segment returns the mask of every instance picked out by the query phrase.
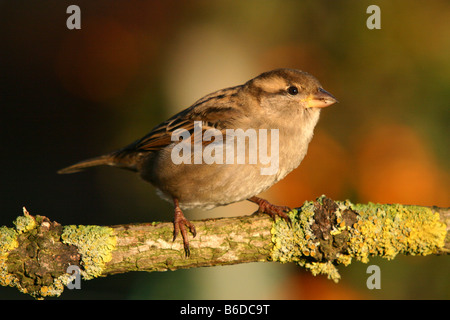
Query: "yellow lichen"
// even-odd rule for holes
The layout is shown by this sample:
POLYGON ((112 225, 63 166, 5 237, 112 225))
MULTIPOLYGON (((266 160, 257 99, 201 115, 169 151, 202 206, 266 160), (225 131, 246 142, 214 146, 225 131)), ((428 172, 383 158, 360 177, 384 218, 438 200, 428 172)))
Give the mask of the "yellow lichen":
POLYGON ((0 256, 5 255, 6 255, 12 250, 18 247, 17 236, 17 231, 12 228, 10 228, 3 226, 1 227, 0 228, 0 256))
MULTIPOLYGON (((64 286, 67 282, 63 282, 64 276, 54 279, 53 284, 41 287, 38 292, 31 292, 25 287, 22 284, 14 274, 8 272, 7 265, 8 254, 15 249, 18 248, 19 244, 17 240, 18 235, 29 232, 38 226, 38 224, 35 217, 31 216, 25 208, 23 208, 24 215, 17 217, 14 222, 15 228, 0 227, 0 285, 5 286, 12 286, 17 288, 21 292, 26 294, 28 293, 39 299, 48 296, 58 296, 62 293, 64 286)), ((37 216, 38 220, 41 217, 37 216)))
POLYGON ((17 233, 15 229, 2 226, 4 227, 0 227, 0 285, 5 286, 12 286, 16 281, 16 277, 8 273, 6 262, 8 257, 9 252, 13 250, 18 247, 17 237, 17 233))
POLYGON ((426 255, 434 253, 439 248, 444 247, 446 232, 446 225, 440 221, 438 213, 433 212, 430 208, 414 206, 396 205, 382 205, 370 203, 366 205, 355 205, 354 209, 360 213, 360 220, 351 230, 350 245, 349 252, 359 260, 363 262, 368 262, 370 255, 376 255, 389 259, 393 259, 396 255, 400 253, 412 255, 426 255))
POLYGON ((15 221, 14 222, 16 229, 19 234, 29 231, 35 228, 37 225, 34 217, 29 214, 25 207, 23 207, 23 211, 24 215, 22 216, 17 217, 15 221))
POLYGON ((295 209, 288 213, 292 224, 291 228, 283 219, 277 219, 273 224, 271 232, 274 245, 271 254, 271 259, 282 263, 293 262, 311 271, 313 275, 321 274, 325 274, 334 281, 338 281, 340 277, 336 267, 330 262, 311 262, 307 257, 314 257, 317 255, 316 251, 319 245, 318 241, 310 228, 313 221, 314 211, 314 202, 306 202, 299 210, 295 209))
POLYGON ((311 250, 310 248, 313 244, 313 239, 315 238, 312 232, 309 228, 310 222, 314 213, 311 206, 310 211, 304 209, 300 212, 295 209, 288 213, 292 223, 291 227, 282 219, 278 219, 274 222, 271 230, 272 238, 274 245, 271 255, 271 259, 275 261, 286 262, 298 262, 305 255, 309 255, 311 250))
POLYGON ((351 262, 352 259, 350 255, 342 254, 338 254, 337 257, 337 262, 344 265, 344 266, 348 266, 351 262))
POLYGON ((334 263, 327 261, 329 262, 306 262, 304 265, 305 268, 309 269, 314 276, 321 274, 327 275, 327 278, 332 280, 337 283, 340 279, 340 275, 336 266, 332 264, 334 263))
POLYGON ((54 279, 53 283, 49 286, 42 286, 39 291, 39 292, 33 295, 39 298, 37 299, 41 299, 45 297, 57 297, 61 295, 64 290, 64 288, 67 284, 70 281, 65 281, 66 277, 66 275, 64 275, 54 279))
MULTIPOLYGON (((58 296, 63 292, 65 285, 71 281, 71 276, 67 273, 53 279, 53 283, 40 287, 36 292, 30 292, 13 273, 8 272, 7 260, 10 253, 15 249, 19 247, 18 236, 27 238, 26 233, 36 232, 34 229, 40 226, 43 220, 41 216, 32 217, 24 207, 23 208, 24 215, 17 217, 14 223, 15 228, 0 227, 0 285, 17 287, 18 290, 24 293, 28 293, 35 297, 40 298, 51 296, 58 296)), ((61 238, 64 243, 77 246, 82 258, 81 265, 84 269, 80 272, 85 279, 90 279, 101 274, 104 266, 112 257, 111 253, 114 248, 116 243, 116 239, 111 228, 95 226, 69 226, 64 228, 61 238)))
MULTIPOLYGON (((311 229, 314 215, 314 202, 306 202, 301 208, 294 210, 289 213, 292 223, 291 229, 284 220, 280 219, 274 222, 271 232, 274 245, 271 254, 272 261, 287 262, 294 262, 308 269, 314 274, 325 274, 336 282, 340 278, 337 269, 333 263, 348 266, 354 258, 365 263, 369 261, 369 256, 380 256, 387 259, 393 259, 397 254, 420 255, 428 255, 436 252, 444 246, 447 232, 445 223, 440 220, 439 214, 426 207, 398 205, 384 205, 371 203, 364 205, 355 205, 348 200, 335 202, 338 208, 334 212, 336 224, 330 229, 330 236, 336 236, 346 241, 346 250, 337 254, 335 261, 324 261, 311 262, 311 257, 320 257, 319 246, 327 245, 317 239, 311 229), (358 213, 356 222, 352 222, 347 226, 343 215, 348 209, 358 213)), ((317 199, 318 204, 322 204, 323 196, 317 199)))
POLYGON ((100 276, 106 263, 112 259, 112 252, 116 244, 116 238, 113 233, 113 229, 108 227, 94 226, 77 226, 71 225, 65 227, 61 236, 63 243, 69 244, 77 246, 82 259, 81 264, 82 267, 81 274, 86 280, 100 276))

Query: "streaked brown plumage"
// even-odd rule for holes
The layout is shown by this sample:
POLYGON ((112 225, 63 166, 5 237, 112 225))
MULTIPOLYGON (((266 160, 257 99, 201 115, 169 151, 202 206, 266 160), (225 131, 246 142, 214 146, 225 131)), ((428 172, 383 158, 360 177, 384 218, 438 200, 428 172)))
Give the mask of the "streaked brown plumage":
MULTIPOLYGON (((174 231, 174 240, 180 230, 183 237, 186 254, 189 255, 189 246, 187 228, 195 235, 195 227, 184 216, 181 209, 198 208, 208 209, 244 200, 249 200, 258 204, 260 212, 265 212, 273 216, 278 215, 286 219, 285 207, 275 206, 256 196, 283 178, 300 164, 305 155, 320 113, 320 109, 338 101, 323 89, 317 79, 305 72, 292 69, 277 69, 262 74, 241 85, 220 90, 205 96, 189 107, 157 126, 146 136, 119 150, 106 155, 86 160, 59 171, 59 173, 74 173, 91 166, 108 165, 131 170, 139 173, 142 178, 155 186, 162 197, 174 202, 175 208, 174 231), (256 129, 279 130, 279 157, 278 170, 273 175, 262 175, 261 170, 265 165, 259 161, 254 164, 223 163, 201 164, 188 163, 175 164, 171 159, 171 152, 178 142, 172 140, 172 135, 178 128, 194 133, 194 121, 202 121, 202 133, 209 129, 217 129, 225 136, 227 129, 256 129)), ((203 141, 203 147, 211 143, 203 141)), ((195 138, 190 140, 192 148, 195 138)))

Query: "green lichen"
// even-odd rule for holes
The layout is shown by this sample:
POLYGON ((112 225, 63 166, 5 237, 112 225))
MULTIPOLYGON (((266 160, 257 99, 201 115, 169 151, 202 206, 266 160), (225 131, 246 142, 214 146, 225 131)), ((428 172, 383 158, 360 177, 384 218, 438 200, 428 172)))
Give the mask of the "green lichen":
POLYGON ((23 209, 24 216, 18 216, 14 222, 15 228, 9 228, 5 226, 0 227, 0 257, 6 258, 9 252, 18 247, 19 244, 17 240, 17 236, 22 233, 34 229, 36 226, 36 222, 34 218, 29 214, 25 207, 23 209))
POLYGON ((3 227, 0 227, 0 255, 6 255, 12 250, 18 246, 17 237, 17 233, 15 229, 13 228, 9 228, 5 226, 1 226, 3 227))
POLYGON ((71 225, 65 227, 61 236, 63 243, 77 246, 77 247, 82 259, 81 264, 84 269, 80 271, 83 278, 87 280, 100 276, 106 263, 112 259, 112 251, 114 250, 116 243, 116 237, 113 232, 113 229, 108 227, 94 226, 77 226, 71 225))
MULTIPOLYGON (((17 217, 13 223, 16 228, 0 227, 0 285, 16 287, 20 292, 28 294, 39 299, 49 296, 59 296, 63 291, 65 285, 70 281, 65 281, 65 275, 54 279, 53 282, 41 287, 38 291, 30 291, 26 284, 33 284, 31 280, 25 280, 22 276, 22 282, 15 272, 19 272, 13 268, 17 266, 8 261, 8 256, 11 254, 17 254, 15 249, 19 249, 19 241, 24 241, 29 235, 35 238, 37 229, 43 221, 43 217, 39 216, 34 217, 29 214, 27 210, 23 208, 24 215, 17 217), (9 262, 9 267, 14 269, 14 271, 8 270, 8 264, 9 262)), ((19 269, 24 267, 18 266, 19 269)))
POLYGON ((291 227, 282 219, 278 219, 273 223, 271 231, 273 246, 270 257, 272 261, 277 261, 282 263, 293 262, 311 271, 313 275, 325 274, 331 279, 336 282, 341 278, 335 266, 330 262, 326 262, 314 261, 319 243, 318 239, 315 236, 311 226, 314 221, 314 201, 307 202, 300 208, 294 209, 288 213, 291 220, 291 227))
POLYGON ((24 206, 23 211, 24 215, 22 216, 17 217, 15 221, 13 222, 18 233, 19 234, 29 231, 33 229, 37 226, 35 218, 29 214, 25 207, 24 206))
POLYGON ((0 227, 0 285, 5 286, 14 286, 18 288, 21 292, 27 293, 27 290, 20 285, 20 281, 15 275, 10 273, 8 270, 7 260, 10 253, 19 246, 18 237, 21 233, 34 229, 36 225, 34 218, 28 213, 24 206, 23 211, 24 215, 18 217, 14 222, 15 228, 9 228, 5 226, 0 227))
POLYGON ((312 208, 309 207, 309 203, 305 203, 304 207, 297 209, 293 209, 288 215, 291 221, 291 227, 282 219, 278 219, 273 223, 271 231, 272 237, 272 241, 274 245, 271 255, 272 260, 282 262, 296 262, 300 260, 305 256, 309 256, 313 251, 308 247, 311 246, 311 240, 314 236, 310 227, 314 213, 312 208))
POLYGON ((291 211, 289 215, 292 223, 292 228, 281 218, 274 222, 271 230, 273 246, 271 253, 271 260, 282 262, 294 262, 308 269, 314 274, 325 274, 336 283, 340 277, 336 268, 337 264, 349 265, 354 258, 365 263, 369 261, 369 256, 380 256, 387 259, 393 259, 397 254, 420 255, 427 255, 435 253, 444 247, 447 232, 445 223, 440 220, 440 216, 431 209, 426 207, 414 206, 373 204, 355 205, 348 201, 334 201, 332 216, 332 220, 325 220, 329 229, 319 240, 316 235, 321 226, 316 220, 321 217, 315 216, 315 210, 324 204, 325 196, 321 196, 314 202, 307 202, 300 208, 291 211), (341 251, 333 252, 336 248, 341 251), (353 216, 347 213, 353 212, 353 216), (331 243, 333 247, 327 247, 331 243))
POLYGON ((14 223, 15 228, 0 227, 0 285, 16 287, 20 291, 39 299, 49 296, 59 296, 69 282, 73 281, 74 276, 61 270, 61 265, 72 264, 78 264, 77 255, 81 254, 81 274, 86 280, 101 275, 104 265, 113 258, 111 253, 115 246, 116 239, 111 228, 95 226, 68 226, 64 228, 57 223, 53 222, 42 216, 31 216, 24 207, 24 215, 17 217, 14 223), (58 260, 55 260, 55 266, 51 265, 53 249, 61 253, 58 260), (36 250, 39 250, 39 258, 45 264, 41 266, 36 262, 32 262, 36 250), (26 274, 23 265, 23 259, 28 259, 26 255, 30 255, 29 259, 30 264, 26 274), (42 274, 47 268, 51 270, 60 270, 42 274), (34 272, 41 274, 37 278, 34 272), (67 245, 75 245, 77 249, 67 245))

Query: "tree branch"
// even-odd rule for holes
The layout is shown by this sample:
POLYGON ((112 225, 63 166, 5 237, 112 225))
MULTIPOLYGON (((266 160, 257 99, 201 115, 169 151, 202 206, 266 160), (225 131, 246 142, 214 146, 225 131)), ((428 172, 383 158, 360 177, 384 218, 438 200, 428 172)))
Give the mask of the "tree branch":
POLYGON ((445 254, 450 253, 450 238, 447 232, 450 226, 450 208, 445 208, 395 205, 363 204, 353 204, 348 201, 335 201, 323 196, 314 201, 307 202, 301 207, 290 211, 291 226, 281 219, 274 221, 266 215, 255 215, 240 217, 202 220, 193 222, 197 230, 197 237, 190 240, 191 256, 186 259, 181 241, 172 241, 173 223, 152 223, 120 225, 106 227, 96 226, 63 226, 42 216, 31 216, 24 207, 24 215, 16 219, 14 228, 0 227, 0 284, 4 286, 15 286, 21 291, 38 298, 49 296, 59 296, 66 285, 74 281, 74 276, 66 272, 69 265, 78 266, 84 280, 132 271, 161 271, 197 267, 223 265, 262 261, 294 262, 316 274, 327 274, 329 278, 338 281, 340 277, 336 265, 349 265, 353 259, 367 263, 370 256, 380 256, 391 260, 398 254, 416 255, 445 254))

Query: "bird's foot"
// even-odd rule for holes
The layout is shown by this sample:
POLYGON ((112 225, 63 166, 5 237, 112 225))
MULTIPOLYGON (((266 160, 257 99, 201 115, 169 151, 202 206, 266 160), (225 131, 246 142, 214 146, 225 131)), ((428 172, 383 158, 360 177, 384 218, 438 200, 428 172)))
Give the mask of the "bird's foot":
POLYGON ((258 204, 259 208, 258 209, 255 213, 263 213, 267 214, 273 218, 274 219, 278 216, 285 220, 289 225, 291 225, 291 221, 288 215, 286 213, 292 210, 289 207, 285 206, 279 206, 271 204, 271 203, 264 199, 256 197, 252 197, 248 199, 248 200, 257 204, 258 204))
POLYGON ((181 233, 183 240, 184 249, 186 258, 190 256, 189 239, 187 227, 192 234, 194 238, 196 235, 196 230, 194 225, 189 221, 185 217, 180 207, 179 206, 178 201, 174 201, 175 205, 175 212, 173 224, 174 224, 173 239, 174 242, 181 231, 181 233))

